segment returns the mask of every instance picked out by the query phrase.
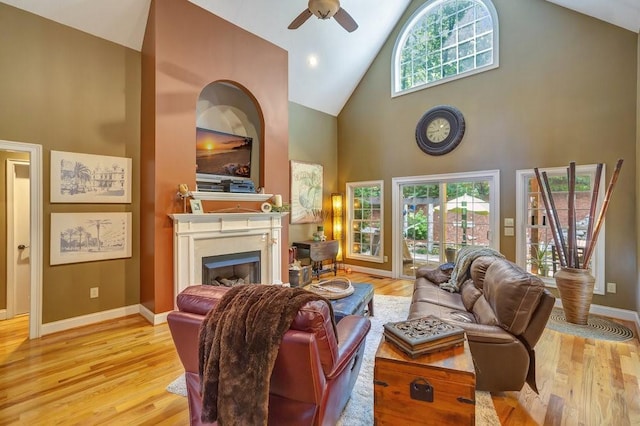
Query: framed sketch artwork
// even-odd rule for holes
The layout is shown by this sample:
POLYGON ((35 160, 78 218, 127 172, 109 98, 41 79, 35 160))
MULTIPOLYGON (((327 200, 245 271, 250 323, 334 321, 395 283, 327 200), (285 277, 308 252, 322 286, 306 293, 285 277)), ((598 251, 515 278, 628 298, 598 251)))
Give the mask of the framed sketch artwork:
POLYGON ((50 265, 75 263, 131 257, 131 220, 132 212, 114 213, 94 212, 92 213, 51 213, 51 226, 50 265))
POLYGON ((322 209, 323 179, 323 165, 291 160, 291 224, 314 223, 318 217, 313 212, 319 213, 322 209))
POLYGON ((128 158, 56 151, 51 151, 51 180, 50 203, 131 203, 131 174, 132 160, 128 158))

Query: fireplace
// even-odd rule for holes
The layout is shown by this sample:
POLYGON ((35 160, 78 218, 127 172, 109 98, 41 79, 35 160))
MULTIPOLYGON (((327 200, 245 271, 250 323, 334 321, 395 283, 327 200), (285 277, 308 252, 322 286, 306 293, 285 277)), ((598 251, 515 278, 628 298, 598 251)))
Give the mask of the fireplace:
POLYGON ((231 287, 236 285, 253 284, 260 283, 260 265, 261 251, 252 251, 248 252, 202 257, 202 284, 206 285, 210 285, 231 287))
MULTIPOLYGON (((282 257, 281 252, 281 221, 283 216, 279 213, 237 213, 175 214, 170 215, 174 223, 174 297, 190 285, 205 284, 204 269, 205 259, 220 256, 231 256, 248 253, 258 253, 259 261, 251 281, 262 284, 281 284, 282 257)), ((246 276, 245 271, 240 274, 246 276)))

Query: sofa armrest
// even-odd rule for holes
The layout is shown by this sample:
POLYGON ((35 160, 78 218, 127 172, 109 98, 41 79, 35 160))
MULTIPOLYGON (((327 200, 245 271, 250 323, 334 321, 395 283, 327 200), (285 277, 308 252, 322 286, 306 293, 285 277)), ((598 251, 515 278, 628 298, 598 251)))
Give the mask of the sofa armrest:
POLYGON ((507 344, 508 343, 519 342, 518 338, 497 326, 472 323, 457 323, 451 322, 465 330, 467 338, 470 341, 485 343, 507 344))
POLYGON ((202 315, 187 312, 173 311, 167 315, 167 320, 176 350, 186 371, 198 374, 199 370, 199 330, 204 318, 202 315))
POLYGON ((340 374, 345 367, 350 364, 351 361, 361 345, 365 343, 365 339, 371 327, 370 320, 365 317, 350 315, 341 319, 336 325, 338 342, 338 357, 333 369, 327 374, 327 378, 330 379, 340 374))

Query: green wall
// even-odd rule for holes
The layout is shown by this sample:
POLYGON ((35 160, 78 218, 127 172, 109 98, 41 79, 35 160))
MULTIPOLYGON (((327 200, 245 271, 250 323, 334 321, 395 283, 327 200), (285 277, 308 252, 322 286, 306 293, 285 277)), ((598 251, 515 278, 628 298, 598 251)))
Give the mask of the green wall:
MULTIPOLYGON (((51 322, 139 303, 139 236, 140 66, 140 53, 0 3, 0 133, 0 139, 43 145, 44 212, 43 259, 43 323, 51 322), (49 204, 49 162, 51 150, 129 157, 133 159, 133 202, 129 204, 49 204), (50 212, 118 212, 133 211, 133 257, 128 259, 49 266, 50 226, 50 212), (100 298, 89 299, 89 288, 95 286, 100 288, 100 298)), ((0 291, 7 294, 4 283, 0 291)))
MULTIPOLYGON (((541 0, 494 0, 500 27, 500 66, 496 69, 395 98, 390 97, 392 50, 400 28, 423 1, 417 0, 411 3, 338 118, 338 154, 339 184, 343 186, 345 182, 385 179, 385 253, 390 259, 385 265, 358 263, 375 268, 391 269, 391 177, 413 176, 479 170, 499 169, 501 174, 501 218, 516 216, 515 185, 516 170, 537 167, 566 166, 571 160, 581 164, 606 163, 608 181, 618 157, 626 160, 607 216, 606 243, 606 281, 617 283, 618 293, 594 297, 594 303, 628 309, 636 307, 636 218, 635 178, 638 45, 637 34, 541 0), (416 124, 426 110, 441 103, 457 106, 465 116, 467 127, 463 142, 451 153, 437 157, 428 156, 417 147, 414 134, 416 124)), ((500 247, 509 259, 515 259, 515 238, 501 236, 500 247)))
MULTIPOLYGON (((311 109, 295 103, 289 102, 289 159, 314 163, 323 165, 323 209, 330 210, 330 196, 332 192, 344 192, 344 184, 340 190, 338 186, 337 135, 337 118, 328 114, 311 109)), ((295 241, 302 241, 311 239, 316 229, 317 224, 292 224, 289 228, 289 244, 295 241)), ((331 238, 331 231, 330 220, 326 220, 325 225, 325 233, 331 238)), ((290 201, 287 195, 284 199, 290 201)))

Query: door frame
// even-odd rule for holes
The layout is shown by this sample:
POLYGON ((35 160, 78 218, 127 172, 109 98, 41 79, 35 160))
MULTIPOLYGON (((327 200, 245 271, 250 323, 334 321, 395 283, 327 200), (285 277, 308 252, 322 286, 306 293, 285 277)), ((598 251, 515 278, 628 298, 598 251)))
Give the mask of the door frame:
MULTIPOLYGON (((29 167, 31 163, 27 160, 17 159, 7 159, 6 164, 6 185, 7 207, 6 211, 7 231, 6 235, 7 239, 6 250, 7 263, 6 300, 6 317, 9 319, 15 317, 16 271, 16 256, 14 255, 17 242, 15 236, 15 216, 14 212, 15 202, 15 171, 17 166, 24 166, 29 167)), ((31 258, 28 263, 31 264, 31 258)))
POLYGON ((401 220, 402 216, 401 193, 400 189, 403 184, 425 184, 443 181, 461 181, 485 179, 491 182, 490 193, 491 204, 490 221, 493 232, 490 239, 491 243, 490 247, 498 251, 500 250, 500 169, 489 170, 440 174, 392 178, 392 251, 393 255, 392 270, 392 277, 397 278, 401 277, 403 272, 402 255, 402 247, 400 243, 400 237, 402 234, 401 220))
POLYGON ((30 169, 29 173, 30 185, 30 279, 30 297, 29 334, 30 339, 39 338, 41 334, 42 322, 42 281, 43 259, 43 184, 42 161, 42 146, 28 143, 0 140, 0 150, 28 153, 30 169))

